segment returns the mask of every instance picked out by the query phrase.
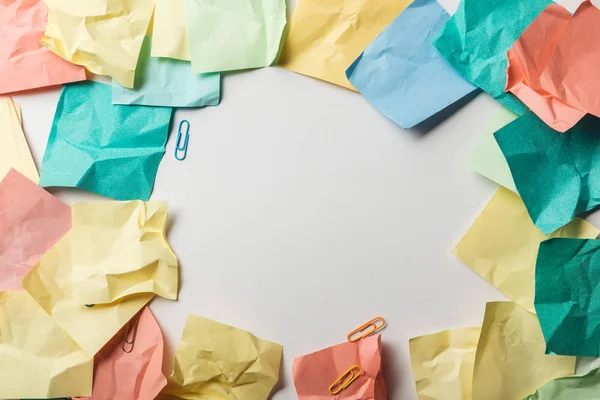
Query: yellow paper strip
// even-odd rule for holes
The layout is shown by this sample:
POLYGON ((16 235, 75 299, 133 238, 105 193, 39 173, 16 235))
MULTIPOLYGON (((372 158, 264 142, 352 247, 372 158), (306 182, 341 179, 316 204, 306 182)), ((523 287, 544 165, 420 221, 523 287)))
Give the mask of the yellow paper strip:
POLYGON ((0 181, 12 167, 37 184, 39 183, 39 175, 24 134, 22 127, 21 110, 19 105, 12 102, 14 101, 9 97, 0 98, 0 181))
POLYGON ((158 57, 171 58, 190 61, 188 36, 187 34, 183 0, 155 0, 156 3, 155 8, 153 34, 151 52, 151 57, 158 57))

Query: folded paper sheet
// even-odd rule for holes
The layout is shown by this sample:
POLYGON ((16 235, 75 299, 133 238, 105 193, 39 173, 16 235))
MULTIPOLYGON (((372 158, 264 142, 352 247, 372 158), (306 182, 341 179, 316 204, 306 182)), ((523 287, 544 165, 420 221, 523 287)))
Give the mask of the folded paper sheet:
POLYGON ((285 26, 287 21, 285 0, 248 0, 243 2, 212 0, 184 0, 187 32, 189 40, 192 68, 195 73, 206 73, 266 67, 272 64, 277 58, 285 26))
POLYGON ((300 0, 297 6, 290 24, 289 32, 281 55, 280 64, 285 69, 326 81, 355 90, 346 77, 346 71, 362 52, 384 29, 402 11, 410 4, 411 0, 383 0, 374 2, 367 0, 346 1, 342 0, 300 0))
POLYGON ((101 83, 89 81, 82 83, 68 85, 63 88, 54 118, 53 124, 41 169, 41 186, 46 187, 54 186, 75 187, 100 194, 118 200, 148 200, 152 190, 159 164, 164 154, 172 110, 168 108, 158 108, 135 106, 119 106, 111 104, 111 86, 101 83))
POLYGON ((23 131, 20 106, 9 97, 0 98, 0 180, 13 168, 37 184, 39 181, 39 175, 23 131))
POLYGON ((433 334, 413 338, 409 341, 411 364, 419 400, 471 400, 472 383, 475 354, 481 330, 473 327, 448 330, 433 334))
POLYGON ((499 400, 522 399, 552 379, 573 374, 575 367, 575 357, 545 355, 545 342, 537 318, 514 302, 492 302, 487 304, 481 334, 476 352, 473 382, 473 400, 499 400))
POLYGON ((557 131, 564 132, 571 128, 587 113, 571 106, 553 96, 544 89, 540 80, 541 75, 547 66, 552 55, 571 19, 571 14, 562 6, 555 4, 550 4, 523 33, 508 52, 509 67, 507 72, 508 78, 506 90, 514 94, 546 123, 557 131))
POLYGON ((176 353, 174 371, 169 383, 163 392, 163 398, 179 398, 193 400, 220 398, 231 400, 266 400, 278 380, 282 351, 282 346, 256 337, 249 332, 194 315, 189 315, 176 353))
POLYGON ((547 344, 546 351, 550 353, 566 355, 596 357, 600 357, 600 316, 597 311, 600 305, 600 240, 570 239, 554 239, 541 243, 536 264, 535 299, 535 306, 547 344))
POLYGON ((80 348, 26 292, 10 292, 0 292, 0 398, 46 398, 77 395, 90 395, 92 391, 93 359, 80 348))
POLYGON ((154 7, 154 0, 107 0, 85 1, 57 0, 44 0, 49 9, 48 24, 41 43, 59 56, 75 64, 82 65, 95 74, 111 76, 125 87, 133 88, 135 69, 143 40, 149 26, 154 7))
MULTIPOLYGON (((522 201, 517 194, 501 187, 496 193, 457 245, 453 252, 459 259, 512 300, 531 312, 535 312, 534 305, 535 267, 537 254, 540 243, 548 238, 544 233, 534 226, 522 201)), ((553 233, 549 237, 586 238, 596 238, 600 231, 584 220, 578 218, 553 233)))
POLYGON ((513 113, 508 109, 503 106, 494 117, 478 141, 475 148, 469 158, 469 165, 472 170, 501 185, 517 193, 517 190, 515 185, 507 162, 495 139, 494 134, 496 131, 518 118, 518 115, 513 113))
POLYGON ((172 58, 181 60, 190 61, 189 48, 189 42, 185 22, 184 0, 155 0, 155 6, 151 52, 152 57, 172 58))
POLYGON ((45 30, 48 16, 48 9, 43 0, 14 0, 0 2, 0 25, 2 29, 2 39, 0 43, 0 94, 26 90, 84 80, 86 79, 85 68, 69 63, 42 46, 40 42, 45 30))
POLYGON ((346 71, 347 78, 362 95, 386 116, 403 128, 410 128, 436 114, 473 91, 477 88, 462 78, 430 43, 450 17, 441 5, 435 0, 415 0, 369 45, 346 71))
POLYGON ((168 208, 165 202, 107 202, 77 202, 72 204, 72 215, 73 225, 71 238, 73 278, 72 300, 82 305, 110 303, 134 294, 153 293, 171 300, 177 300, 178 278, 178 262, 166 239, 166 231, 168 208))
POLYGON ((46 252, 71 229, 71 211, 69 207, 28 179, 15 170, 11 170, 0 183, 0 291, 11 290, 22 290, 21 281, 46 252))
POLYGON ((563 135, 549 127, 532 112, 529 112, 495 133, 495 137, 508 163, 516 186, 536 226, 547 234, 565 225, 575 217, 600 205, 600 119, 590 115, 586 116, 572 129, 563 135))
MULTIPOLYGON (((161 329, 149 308, 145 307, 139 316, 133 318, 139 318, 134 339, 130 331, 129 339, 134 341, 133 345, 123 344, 123 336, 128 333, 126 328, 118 334, 99 352, 95 359, 93 395, 89 397, 80 397, 73 400, 154 400, 166 384, 166 377, 162 374, 163 352, 164 345, 161 329), (123 350, 124 345, 126 350, 132 352, 127 352, 123 350)), ((136 324, 132 319, 130 325, 136 324)))
POLYGON ((457 69, 459 73, 469 81, 487 92, 516 114, 523 114, 526 110, 524 104, 511 94, 505 92, 506 81, 507 59, 506 54, 513 44, 533 21, 551 2, 550 0, 462 0, 457 11, 453 16, 433 43, 443 56, 457 69))
POLYGON ((544 385, 533 394, 523 400, 588 400, 597 398, 600 391, 600 369, 595 369, 582 376, 571 376, 556 379, 544 385))
POLYGON ((363 399, 376 400, 386 400, 386 388, 381 369, 381 335, 366 337, 354 343, 346 342, 303 356, 294 359, 292 371, 295 387, 299 400, 359 400, 363 399), (329 387, 350 368, 355 365, 359 365, 363 370, 362 374, 349 386, 337 395, 332 396, 329 391, 329 387))
POLYGON ((220 73, 202 74, 193 74, 190 62, 163 58, 150 57, 150 52, 152 41, 152 37, 146 37, 140 55, 136 72, 134 89, 125 88, 113 80, 112 89, 112 104, 184 107, 197 107, 218 105, 220 101, 220 73))

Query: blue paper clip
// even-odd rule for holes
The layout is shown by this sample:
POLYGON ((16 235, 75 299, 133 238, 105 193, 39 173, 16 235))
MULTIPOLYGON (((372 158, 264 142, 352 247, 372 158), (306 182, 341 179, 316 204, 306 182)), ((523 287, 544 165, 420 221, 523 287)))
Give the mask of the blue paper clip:
POLYGON ((175 151, 175 158, 180 161, 184 160, 186 158, 189 138, 189 134, 190 124, 188 120, 181 120, 178 131, 177 140, 175 151), (186 122, 187 126, 184 133, 182 130, 182 127, 186 122), (185 134, 185 138, 182 145, 181 140, 182 134, 185 134), (183 152, 183 155, 180 157, 178 152, 183 152))

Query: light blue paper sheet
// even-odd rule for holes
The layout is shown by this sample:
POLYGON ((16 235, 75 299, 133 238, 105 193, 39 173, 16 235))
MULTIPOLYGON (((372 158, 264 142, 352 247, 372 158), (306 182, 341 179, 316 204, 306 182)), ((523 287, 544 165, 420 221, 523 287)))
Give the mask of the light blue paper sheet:
POLYGON ((431 43, 450 17, 443 8, 434 0, 416 0, 408 7, 372 42, 345 72, 349 80, 363 96, 381 112, 397 124, 404 128, 410 128, 432 116, 477 89, 458 74, 450 64, 439 53, 431 43))

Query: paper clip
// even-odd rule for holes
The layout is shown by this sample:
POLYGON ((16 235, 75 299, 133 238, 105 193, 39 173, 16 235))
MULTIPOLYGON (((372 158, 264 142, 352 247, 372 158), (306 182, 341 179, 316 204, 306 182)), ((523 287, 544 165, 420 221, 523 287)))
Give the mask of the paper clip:
POLYGON ((179 125, 179 126, 175 151, 175 158, 180 161, 184 160, 186 158, 189 138, 189 134, 190 124, 188 120, 182 120, 179 125), (187 126, 184 133, 182 130, 182 127, 186 122, 187 126), (183 134, 185 134, 185 137, 183 143, 181 143, 181 139, 183 134), (183 152, 183 155, 180 157, 178 152, 183 152))
POLYGON ((361 339, 371 335, 385 327, 386 323, 385 319, 379 316, 369 321, 350 332, 347 336, 347 340, 350 342, 355 342, 361 339), (357 337, 353 337, 359 334, 361 335, 357 337))
POLYGON ((137 333, 139 321, 141 314, 135 317, 127 323, 122 343, 122 350, 126 353, 130 353, 133 351, 137 333), (127 345, 131 346, 127 349, 127 345))
POLYGON ((345 389, 360 376, 363 372, 362 368, 358 365, 354 365, 348 370, 331 385, 329 389, 330 394, 334 395, 338 394, 345 389))

